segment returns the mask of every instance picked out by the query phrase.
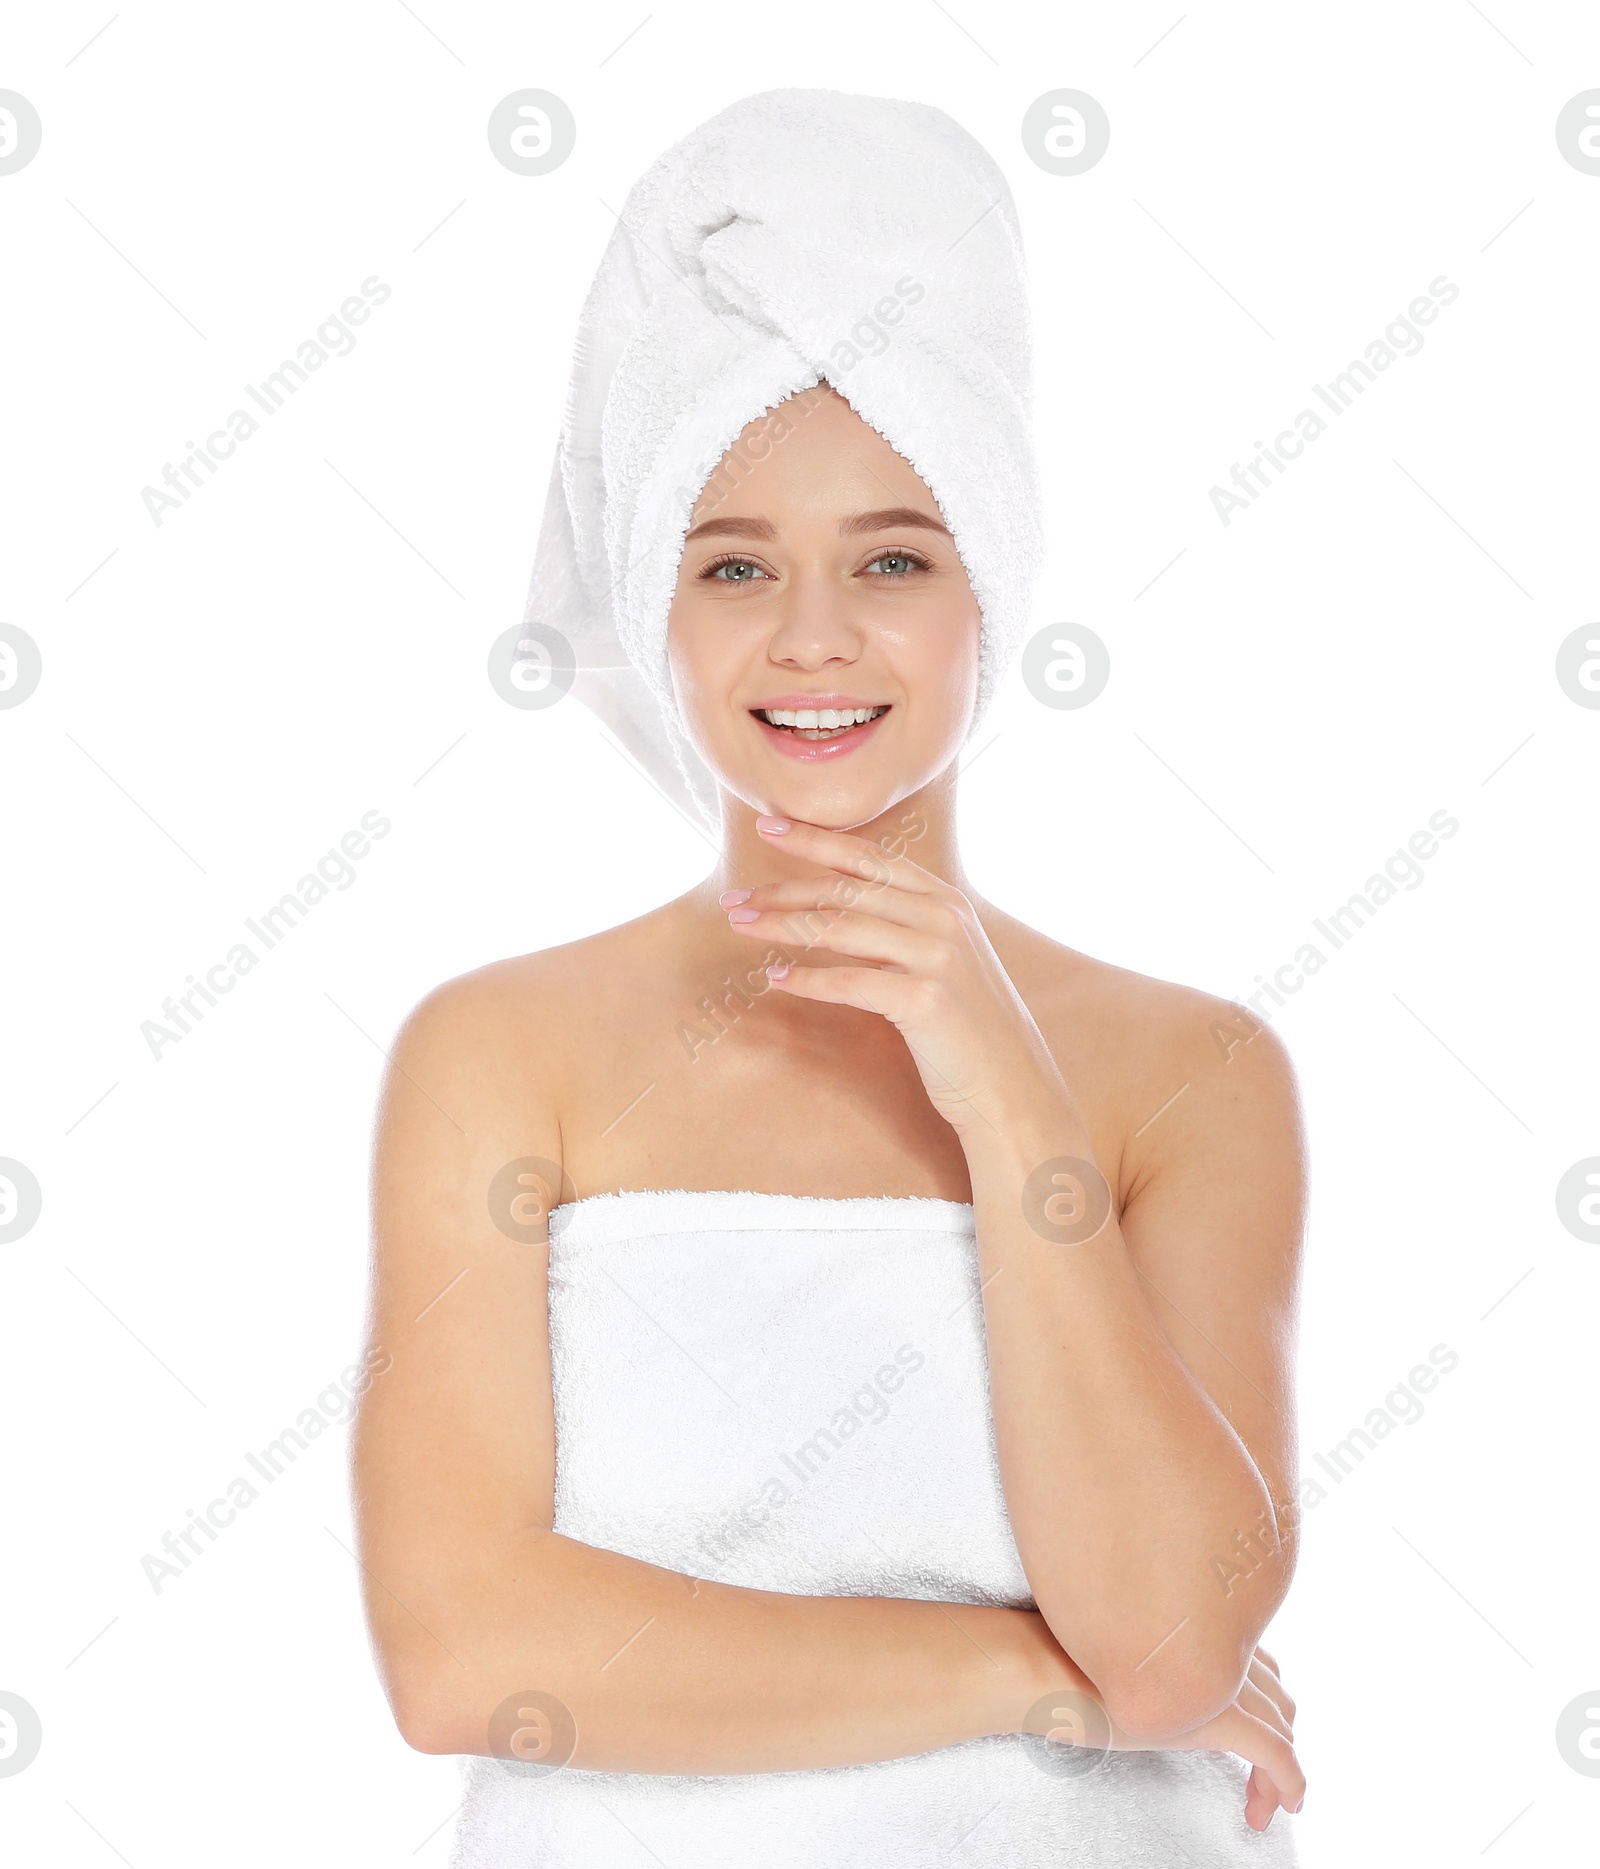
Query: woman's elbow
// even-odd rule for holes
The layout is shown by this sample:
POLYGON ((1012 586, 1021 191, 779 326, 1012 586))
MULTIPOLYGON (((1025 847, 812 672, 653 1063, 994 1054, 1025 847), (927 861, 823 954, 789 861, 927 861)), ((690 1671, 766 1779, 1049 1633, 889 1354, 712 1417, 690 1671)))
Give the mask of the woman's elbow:
POLYGON ((460 1708, 441 1672, 403 1662, 384 1666, 381 1671, 391 1715, 402 1739, 411 1750, 430 1755, 450 1755, 482 1749, 473 1745, 465 1732, 460 1708))
POLYGON ((398 1732, 409 1748, 420 1753, 439 1756, 458 1754, 465 1750, 451 1721, 441 1715, 438 1707, 425 1703, 414 1705, 407 1703, 393 1709, 398 1732))
POLYGON ((1107 1715, 1115 1728, 1132 1738, 1144 1741, 1174 1737, 1193 1730, 1220 1716, 1236 1700, 1244 1681, 1244 1672, 1223 1661, 1208 1665, 1197 1663, 1185 1668, 1170 1666, 1112 1679, 1099 1689, 1107 1715))

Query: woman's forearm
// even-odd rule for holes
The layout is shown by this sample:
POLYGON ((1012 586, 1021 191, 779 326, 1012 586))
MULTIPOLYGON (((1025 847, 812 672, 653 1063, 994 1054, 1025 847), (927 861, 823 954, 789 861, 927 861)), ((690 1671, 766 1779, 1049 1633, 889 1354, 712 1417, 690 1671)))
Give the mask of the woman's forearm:
MULTIPOLYGON (((537 1731, 546 1695, 571 1715, 577 1746, 562 1762, 586 1770, 696 1774, 771 1772, 865 1763, 921 1753, 998 1731, 1018 1730, 1041 1694, 1089 1687, 1035 1612, 899 1599, 796 1596, 697 1580, 548 1532, 529 1531, 485 1542, 444 1588, 413 1587, 405 1604, 381 1583, 381 1553, 368 1552, 369 1608, 397 1720, 408 1741, 425 1752, 502 1754, 514 1702, 525 1700, 537 1731)), ((566 1751, 560 1712, 551 1745, 566 1751)), ((540 1763, 538 1740, 521 1755, 540 1763)))
POLYGON ((827 950, 822 963, 768 965, 768 980, 786 996, 854 1008, 894 1022, 934 1110, 957 1131, 970 1172, 996 1443, 1010 1523, 1037 1606, 1125 1731, 1171 1734, 1204 1724, 1234 1702, 1260 1634, 1288 1585, 1293 1550, 1276 1508, 1293 1465, 1288 1359, 1304 1178, 1292 1073, 1272 1041, 1250 1038, 1255 1051, 1191 1098, 1150 1144, 1128 1125, 1136 1083, 1171 1091, 1158 1116, 1214 1064, 1216 1021, 1206 1033, 1203 1004, 1164 992, 1156 1020, 1120 992, 1099 1008, 1079 999, 1096 1033, 1063 1045, 1080 970, 1015 939, 1012 924, 903 852, 819 824, 761 816, 756 833, 817 874, 794 874, 732 893, 727 913, 746 938, 827 950), (1129 1237, 1057 1053, 1106 1057, 1128 1048, 1121 1108, 1106 1111, 1106 1140, 1121 1133, 1131 1171, 1129 1237), (990 938, 990 926, 1028 971, 1058 1042, 1052 1045, 990 938), (1250 1555, 1246 1586, 1234 1592, 1227 1564, 1243 1547, 1250 1555), (1067 1218, 1087 1186, 1094 1212, 1081 1231, 1067 1218), (1153 1296, 1152 1263, 1170 1290, 1153 1296))
POLYGON ((1070 1165, 1053 1177, 1041 1165, 1078 1161, 1094 1179, 1089 1139, 1068 1101, 975 1127, 964 1138, 971 1171, 997 1445, 1011 1522, 1034 1596, 1058 1640, 1095 1682, 1117 1722, 1130 1730, 1176 1732, 1214 1716, 1233 1699, 1262 1628, 1288 1585, 1288 1563, 1268 1487, 1240 1438, 1177 1353, 1147 1298, 1113 1211, 1088 1239, 1097 1214, 1082 1214, 1082 1190, 1070 1165), (1216 1558, 1235 1549, 1240 1531, 1255 1534, 1260 1562, 1248 1591, 1225 1594, 1216 1582, 1216 1558))

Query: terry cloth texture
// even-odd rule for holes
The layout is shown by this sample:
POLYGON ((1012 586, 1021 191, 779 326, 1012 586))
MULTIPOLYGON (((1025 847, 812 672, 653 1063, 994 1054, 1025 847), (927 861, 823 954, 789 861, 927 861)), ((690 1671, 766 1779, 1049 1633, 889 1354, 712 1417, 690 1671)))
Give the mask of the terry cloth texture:
MULTIPOLYGON (((597 1195, 556 1207, 550 1216, 549 1317, 556 1438, 555 1532, 693 1577, 786 1594, 893 1597, 1018 1608, 1033 1606, 1006 1509, 995 1447, 972 1205, 922 1197, 836 1198, 750 1192, 658 1190, 597 1195)), ((573 1769, 570 1724, 529 1680, 528 1748, 463 1759, 464 1794, 451 1857, 453 1869, 611 1869, 656 1863, 691 1869, 1034 1869, 1057 1864, 1097 1869, 1294 1869, 1292 1825, 1280 1811, 1259 1835, 1244 1823, 1247 1766, 1226 1752, 1109 1752, 1005 1733, 890 1761, 823 1769, 730 1775, 659 1775, 573 1769)), ((620 1674, 661 1631, 621 1625, 602 1663, 620 1674)), ((1070 1731, 1072 1707, 1050 1717, 1070 1731)))
POLYGON ((948 524, 983 614, 975 728, 1027 627, 1031 587, 1042 557, 1042 528, 1029 411, 1031 356, 1027 288, 1015 207, 998 165, 953 118, 926 104, 820 90, 776 89, 737 101, 669 149, 632 188, 582 311, 567 404, 525 608, 523 625, 556 630, 578 670, 574 688, 675 803, 717 824, 717 788, 680 726, 665 653, 668 612, 694 503, 743 428, 792 396, 825 380, 919 472, 948 524))

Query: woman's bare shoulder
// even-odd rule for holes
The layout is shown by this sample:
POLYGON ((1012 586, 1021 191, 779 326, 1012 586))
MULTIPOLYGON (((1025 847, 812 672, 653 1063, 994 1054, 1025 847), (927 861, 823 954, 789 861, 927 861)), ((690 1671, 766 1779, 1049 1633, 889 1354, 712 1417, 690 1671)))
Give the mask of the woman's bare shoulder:
POLYGON ((1251 1080, 1270 1098, 1294 1097, 1293 1071, 1278 1033, 1249 1007, 1190 985, 1146 974, 1070 948, 1010 916, 997 913, 984 919, 1003 961, 1064 1069, 1069 1059, 1092 1074, 1104 1096, 1120 1105, 1135 1129, 1172 1095, 1251 1080))
POLYGON ((590 1015, 596 993, 614 994, 657 937, 668 908, 658 909, 625 923, 552 946, 494 960, 443 981, 423 995, 407 1016, 407 1023, 472 1024, 485 1019, 498 1026, 509 1020, 522 1037, 529 1020, 543 1029, 557 1030, 566 1018, 590 1015))
POLYGON ((630 1005, 650 976, 650 957, 657 952, 670 904, 628 922, 543 949, 497 959, 444 980, 424 994, 405 1015, 393 1046, 391 1076, 407 1076, 444 1102, 443 1090, 481 1119, 505 1110, 508 1102, 544 1123, 562 1103, 571 1065, 594 1051, 608 1027, 628 1022, 630 1005))

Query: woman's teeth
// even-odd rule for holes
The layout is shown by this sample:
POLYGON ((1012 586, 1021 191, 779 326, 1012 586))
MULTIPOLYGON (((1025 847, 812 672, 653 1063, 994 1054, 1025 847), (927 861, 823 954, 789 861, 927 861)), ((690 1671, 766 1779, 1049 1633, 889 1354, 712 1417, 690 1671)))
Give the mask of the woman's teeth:
POLYGON ((873 719, 887 711, 883 706, 848 709, 758 709, 759 716, 773 726, 795 730, 802 737, 813 739, 829 738, 873 719))

